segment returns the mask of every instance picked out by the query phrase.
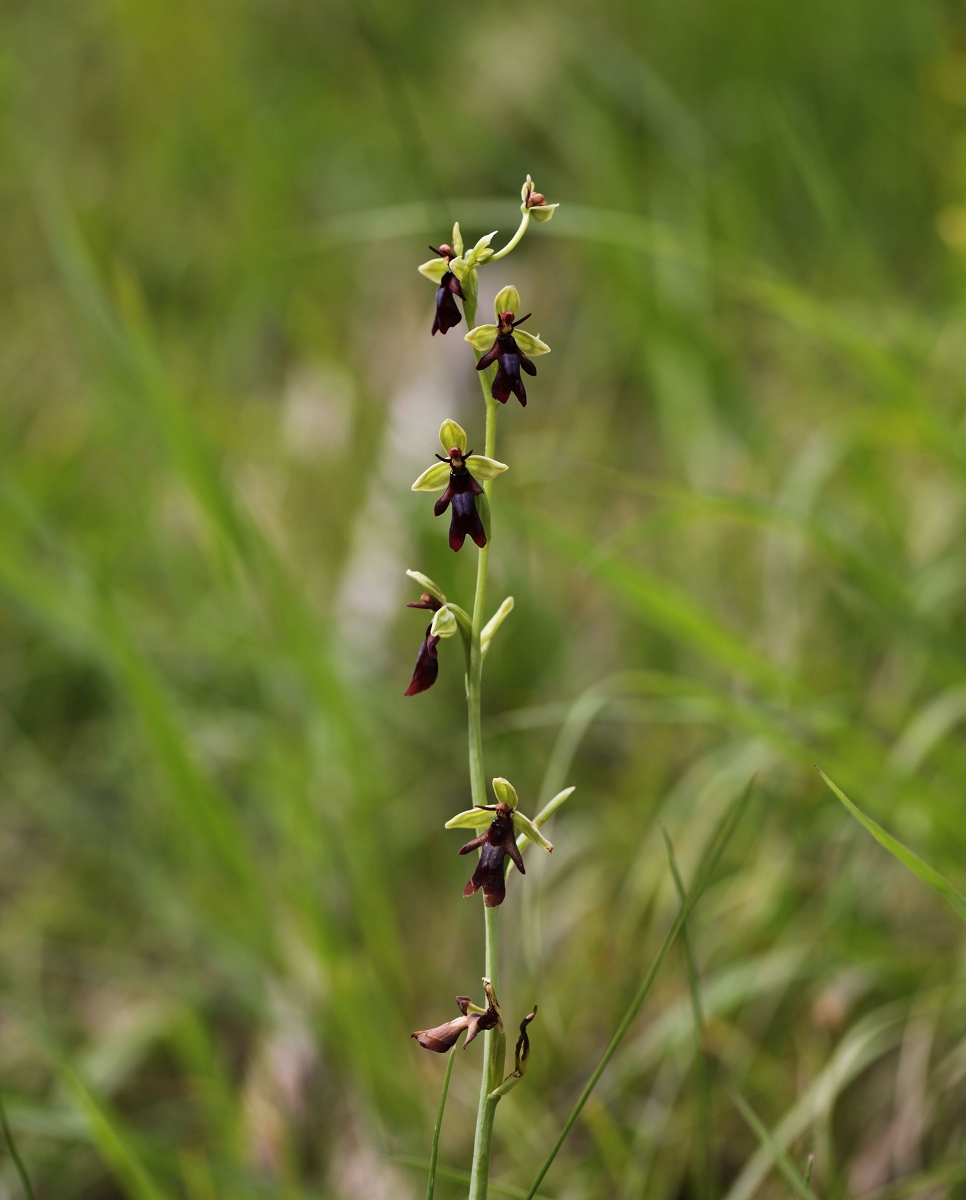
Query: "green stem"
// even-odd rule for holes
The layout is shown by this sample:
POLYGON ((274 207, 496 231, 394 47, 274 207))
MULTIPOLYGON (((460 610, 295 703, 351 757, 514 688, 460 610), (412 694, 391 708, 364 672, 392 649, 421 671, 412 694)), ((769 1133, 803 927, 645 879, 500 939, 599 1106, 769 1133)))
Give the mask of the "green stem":
MULTIPOLYGON (((504 1029, 500 1026, 484 1033, 484 1057, 472 1162, 469 1200, 486 1200, 494 1120, 499 1098, 491 1099, 489 1094, 498 1087, 503 1080, 506 1041, 504 1029)), ((487 976, 496 991, 498 984, 498 926, 499 907, 486 907, 484 911, 486 940, 485 959, 487 976)))
MULTIPOLYGON (((472 801, 474 805, 486 803, 486 787, 483 766, 481 722, 481 690, 482 660, 480 636, 484 621, 485 595, 490 545, 489 539, 479 553, 476 589, 473 612, 469 670, 467 682, 469 762, 472 801)), ((489 1100, 489 1093, 502 1082, 505 1033, 500 1028, 484 1032, 483 1064, 469 1196, 471 1200, 486 1200, 493 1125, 497 1100, 489 1100)), ((498 907, 485 907, 485 974, 496 990, 498 984, 498 907)), ((478 373, 486 405, 485 454, 491 457, 495 454, 498 404, 489 395, 489 371, 478 373)), ((489 501, 492 481, 485 481, 484 487, 489 501)), ((467 321, 472 325, 476 311, 466 313, 467 321)))
POLYGON ((433 1200, 434 1193, 440 1134, 451 1076, 456 1053, 455 1049, 450 1049, 442 1089, 434 1133, 429 1166, 427 1190, 427 1200, 433 1200))
POLYGON ((507 255, 517 246, 524 235, 528 226, 530 219, 530 214, 529 210, 525 210, 522 216, 521 223, 513 237, 500 251, 496 252, 488 262, 491 263, 498 261, 507 255))

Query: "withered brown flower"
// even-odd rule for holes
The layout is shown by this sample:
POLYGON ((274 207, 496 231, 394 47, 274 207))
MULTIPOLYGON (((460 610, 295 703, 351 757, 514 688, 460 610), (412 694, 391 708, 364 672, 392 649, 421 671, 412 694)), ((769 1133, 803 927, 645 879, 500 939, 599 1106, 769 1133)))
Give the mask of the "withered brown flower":
POLYGON ((456 1002, 461 1012, 461 1016, 432 1029, 417 1031, 410 1036, 417 1040, 422 1047, 437 1053, 445 1053, 451 1049, 465 1030, 466 1036, 463 1045, 464 1049, 474 1040, 481 1031, 494 1028, 499 1022, 500 1017, 498 1008, 490 1001, 486 1010, 480 1010, 472 1002, 471 997, 457 996, 456 1002))

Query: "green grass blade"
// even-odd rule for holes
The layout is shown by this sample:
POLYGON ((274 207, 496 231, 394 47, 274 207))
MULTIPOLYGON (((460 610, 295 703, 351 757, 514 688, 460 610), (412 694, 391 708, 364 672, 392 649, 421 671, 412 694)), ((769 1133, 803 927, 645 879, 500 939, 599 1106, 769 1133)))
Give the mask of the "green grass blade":
POLYGON ((129 1200, 169 1200, 169 1195, 152 1177, 116 1120, 90 1092, 73 1069, 63 1063, 59 1069, 61 1078, 74 1104, 85 1120, 92 1140, 100 1156, 112 1172, 129 1200))
POLYGON ((889 834, 855 805, 820 768, 816 768, 824 781, 848 811, 881 845, 923 881, 946 899, 960 917, 966 920, 966 898, 942 875, 911 850, 889 834))
MULTIPOLYGON (((689 921, 683 925, 682 934, 693 1019, 698 1093, 697 1133, 699 1145, 698 1166, 698 1200, 710 1200, 713 1191, 712 1180, 710 1065, 704 1046, 705 1025, 698 974, 689 921)), ((665 845, 674 882, 682 905, 686 904, 687 894, 678 866, 672 841, 662 821, 658 823, 665 845)))
POLYGON ((583 565, 647 623, 667 636, 753 683, 767 693, 796 691, 795 683, 739 637, 725 628, 714 615, 704 610, 684 588, 647 570, 639 565, 612 559, 593 561, 594 548, 591 542, 555 525, 532 512, 527 512, 524 525, 543 542, 576 563, 583 565))
POLYGON ((427 1194, 427 1200, 433 1200, 437 1169, 438 1151, 440 1134, 455 1057, 455 1053, 452 1049, 449 1054, 443 1082, 434 1133, 428 1171, 427 1194))
POLYGON ((666 956, 704 890, 747 806, 757 782, 757 775, 747 785, 736 804, 715 835, 691 892, 682 906, 646 976, 619 1025, 602 1057, 583 1090, 525 1198, 532 1200, 561 1147, 644 1002, 666 956))
POLYGON ((816 1200, 815 1196, 789 1157, 777 1143, 751 1107, 736 1090, 731 1089, 730 1094, 733 1101, 789 1185, 801 1200, 816 1200))
POLYGON ((13 1137, 8 1121, 1 1093, 0 1096, 0 1122, 2 1126, 4 1137, 22 1185, 25 1194, 29 1200, 35 1200, 34 1193, 29 1178, 13 1137))

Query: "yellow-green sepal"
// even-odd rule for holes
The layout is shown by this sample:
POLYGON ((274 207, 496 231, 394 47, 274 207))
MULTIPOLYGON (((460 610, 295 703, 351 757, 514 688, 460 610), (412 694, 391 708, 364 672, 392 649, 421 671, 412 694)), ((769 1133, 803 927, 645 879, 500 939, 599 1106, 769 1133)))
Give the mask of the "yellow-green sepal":
POLYGON ((462 812, 451 818, 445 823, 444 828, 448 829, 461 828, 469 828, 480 829, 488 827, 492 823, 493 817, 492 812, 479 808, 474 808, 462 812))
POLYGON ((554 214, 554 210, 559 207, 559 203, 541 205, 533 206, 526 210, 535 221, 543 223, 551 220, 554 214))
POLYGON ((445 605, 447 603, 446 596, 430 577, 418 571, 407 569, 406 574, 420 585, 426 593, 431 595, 445 605))
POLYGON ((490 233, 481 237, 474 247, 462 256, 467 268, 472 268, 486 262, 494 253, 489 247, 489 243, 496 234, 496 229, 490 233))
POLYGON ((435 491, 444 489, 448 483, 450 472, 450 462, 438 462, 422 473, 412 486, 411 491, 435 491))
POLYGON ((475 454, 466 459, 467 467, 473 477, 479 481, 486 481, 494 478, 506 471, 508 466, 496 460, 483 455, 475 454))
POLYGON ((438 285, 442 279, 443 276, 450 267, 446 260, 441 257, 436 257, 422 264, 417 268, 420 274, 429 279, 438 285))
POLYGON ((430 632, 433 637, 447 638, 456 634, 459 628, 456 616, 449 605, 444 605, 435 612, 431 623, 430 632))
POLYGON ((457 447, 461 453, 465 453, 467 445, 467 435, 463 428, 455 421, 448 418, 441 424, 439 432, 439 439, 444 451, 448 456, 450 449, 457 447))
POLYGON ((483 628, 480 636, 481 656, 485 657, 493 637, 505 619, 514 608, 514 599, 511 595, 505 599, 489 622, 483 628))
POLYGON ((491 349, 497 337, 498 327, 492 324, 485 324, 476 327, 464 335, 464 339, 476 350, 482 353, 491 349))
POLYGON ((498 292, 494 301, 494 312, 496 320, 499 321, 501 316, 504 312, 510 312, 516 315, 521 311, 521 303, 518 291, 514 285, 507 285, 498 292))
POLYGON ((455 222, 453 227, 451 244, 456 256, 461 256, 463 252, 463 241, 460 229, 459 223, 455 222))
POLYGON ((516 810, 518 806, 518 796, 512 784, 502 777, 497 777, 492 780, 492 786, 494 794, 499 802, 507 805, 512 809, 516 810))
POLYGON ((518 811, 513 812, 513 823, 515 831, 519 834, 523 834, 532 841, 547 851, 552 853, 553 847, 551 843, 545 839, 533 821, 518 811))
POLYGON ((539 356, 550 352, 550 347, 537 336, 522 329, 514 329, 513 336, 520 350, 529 357, 539 356))

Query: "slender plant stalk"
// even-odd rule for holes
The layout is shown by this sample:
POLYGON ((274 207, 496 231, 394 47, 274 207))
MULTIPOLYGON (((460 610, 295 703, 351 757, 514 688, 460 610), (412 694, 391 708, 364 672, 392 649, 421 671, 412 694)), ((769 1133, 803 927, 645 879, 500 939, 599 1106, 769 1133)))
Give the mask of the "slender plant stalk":
POLYGON ((35 1200, 34 1193, 24 1165, 20 1156, 9 1125, 1 1093, 0 1095, 0 1121, 5 1139, 23 1188, 25 1194, 29 1200, 35 1200))
MULTIPOLYGON (((477 579, 473 613, 468 688, 468 719, 469 763, 473 804, 487 803, 482 754, 481 701, 482 657, 480 639, 483 624, 490 541, 489 536, 486 545, 479 551, 477 579)), ((486 1200, 493 1125, 497 1101, 489 1099, 489 1094, 502 1080, 505 1036, 500 1029, 484 1032, 483 1061, 469 1196, 471 1200, 486 1200)), ((485 923, 485 974, 496 991, 498 985, 499 907, 484 907, 485 923)), ((497 402, 489 395, 488 378, 490 371, 478 373, 486 405, 485 453, 489 458, 495 455, 496 438, 497 402)), ((492 482, 486 481, 483 485, 489 502, 492 482)), ((476 312, 466 314, 470 327, 475 324, 476 312)))
MULTIPOLYGON (((498 261, 510 253, 520 241, 526 232, 530 219, 530 214, 528 210, 522 216, 521 222, 516 232, 513 237, 500 251, 496 252, 489 261, 491 263, 498 261)), ((475 313, 474 320, 471 325, 475 324, 475 313)))
MULTIPOLYGON (((711 1150, 711 1120, 710 1103, 711 1065, 705 1047, 705 1024, 700 991, 700 982, 694 954, 690 922, 684 922, 682 933, 692 1010, 695 1040, 695 1059, 698 1098, 697 1139, 699 1144, 697 1189, 699 1200, 713 1200, 713 1158, 711 1150)), ((667 851, 670 867, 681 904, 685 903, 687 896, 671 840, 662 822, 660 827, 667 851)))
POLYGON ((683 904, 652 965, 620 1023, 601 1059, 584 1088, 526 1196, 526 1200, 532 1200, 561 1147, 645 1000, 664 960, 706 886, 744 811, 757 781, 755 776, 717 832, 691 891, 683 904))
POLYGON ((440 1134, 456 1052, 454 1047, 449 1053, 443 1082, 431 1151, 428 1173, 426 1200, 433 1200, 437 1167, 438 1151, 440 1134))

